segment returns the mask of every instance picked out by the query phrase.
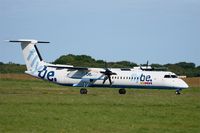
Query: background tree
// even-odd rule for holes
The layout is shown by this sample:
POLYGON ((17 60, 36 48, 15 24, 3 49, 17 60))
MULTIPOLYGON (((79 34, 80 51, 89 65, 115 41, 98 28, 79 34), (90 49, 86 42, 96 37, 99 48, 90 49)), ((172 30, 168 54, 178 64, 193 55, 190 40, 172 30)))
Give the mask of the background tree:
MULTIPOLYGON (((82 67, 97 67, 104 68, 106 62, 102 60, 96 60, 90 56, 86 55, 77 55, 69 54, 67 55, 63 55, 61 56, 52 63, 57 64, 64 64, 82 67)), ((168 71, 171 71, 177 74, 178 75, 185 75, 189 77, 200 77, 200 66, 198 66, 196 67, 194 63, 188 62, 178 62, 180 63, 170 64, 163 64, 165 65, 157 64, 151 64, 152 67, 161 68, 167 68, 168 71)), ((0 73, 24 73, 25 69, 26 71, 26 66, 24 65, 17 64, 10 62, 6 63, 0 62, 0 73)), ((136 64, 136 63, 128 61, 118 61, 116 62, 107 62, 107 67, 110 68, 132 68, 139 65, 136 64)))

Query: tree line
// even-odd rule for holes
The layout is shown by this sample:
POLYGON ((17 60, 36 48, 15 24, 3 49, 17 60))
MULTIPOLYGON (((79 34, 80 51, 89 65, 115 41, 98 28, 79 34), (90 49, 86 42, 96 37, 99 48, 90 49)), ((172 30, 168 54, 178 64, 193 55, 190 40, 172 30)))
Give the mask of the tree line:
MULTIPOLYGON (((133 62, 127 61, 108 62, 106 62, 103 60, 97 60, 87 55, 77 55, 69 54, 67 55, 63 55, 61 56, 53 62, 51 63, 56 64, 65 64, 72 65, 78 67, 95 67, 106 68, 104 67, 113 68, 132 68, 139 65, 133 62)), ((151 64, 152 67, 159 68, 168 68, 165 70, 171 71, 177 74, 178 75, 184 75, 188 77, 200 77, 200 66, 196 66, 194 63, 188 62, 178 62, 180 63, 170 64, 163 64, 165 65, 157 64, 151 64)), ((11 62, 7 63, 0 62, 0 73, 24 73, 25 69, 26 71, 26 67, 25 65, 17 64, 11 62)), ((145 65, 147 64, 142 64, 145 65)))

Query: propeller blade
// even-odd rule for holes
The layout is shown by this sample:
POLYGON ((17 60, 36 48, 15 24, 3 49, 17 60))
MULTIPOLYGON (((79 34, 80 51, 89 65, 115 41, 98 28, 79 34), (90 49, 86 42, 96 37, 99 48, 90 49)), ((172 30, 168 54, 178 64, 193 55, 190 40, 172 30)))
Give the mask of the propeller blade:
POLYGON ((108 78, 108 76, 106 75, 103 81, 103 85, 105 82, 108 78))
POLYGON ((146 68, 148 68, 148 63, 149 63, 147 59, 146 68))
POLYGON ((107 69, 107 62, 105 60, 105 69, 107 69))
POLYGON ((105 74, 105 71, 100 71, 100 73, 105 74))
POLYGON ((111 87, 112 83, 111 78, 109 75, 108 77, 110 85, 111 87))
POLYGON ((112 73, 112 75, 118 75, 116 73, 112 73))

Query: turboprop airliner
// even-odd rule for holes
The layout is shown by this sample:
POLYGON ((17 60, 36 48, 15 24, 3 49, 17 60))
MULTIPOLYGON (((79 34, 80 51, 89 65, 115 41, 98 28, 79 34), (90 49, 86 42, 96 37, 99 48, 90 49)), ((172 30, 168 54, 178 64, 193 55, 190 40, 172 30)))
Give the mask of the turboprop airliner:
POLYGON ((75 67, 71 65, 66 65, 52 64, 45 62, 42 58, 36 45, 38 43, 50 43, 45 41, 30 40, 24 39, 17 40, 9 40, 9 42, 20 43, 21 45, 23 55, 26 65, 27 69, 25 73, 38 78, 46 80, 58 84, 68 86, 80 87, 80 94, 87 94, 87 87, 110 87, 119 88, 119 94, 125 94, 126 92, 125 88, 131 88, 162 89, 175 89, 178 95, 182 89, 188 88, 188 85, 181 79, 179 79, 175 73, 168 71, 161 71, 163 70, 156 71, 149 66, 143 67, 143 66, 131 68, 101 68, 79 67, 75 67))

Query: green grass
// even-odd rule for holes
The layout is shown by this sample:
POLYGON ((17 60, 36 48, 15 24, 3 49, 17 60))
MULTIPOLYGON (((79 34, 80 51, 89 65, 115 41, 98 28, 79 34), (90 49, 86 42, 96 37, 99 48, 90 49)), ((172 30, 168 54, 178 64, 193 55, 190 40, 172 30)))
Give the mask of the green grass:
POLYGON ((66 132, 79 133, 100 133, 105 132, 112 133, 131 133, 135 132, 144 133, 148 132, 153 133, 158 132, 183 133, 187 132, 195 133, 200 133, 200 88, 191 88, 182 91, 182 95, 175 95, 175 90, 167 90, 127 89, 127 95, 119 95, 117 89, 99 88, 89 88, 89 95, 80 95, 78 88, 65 87, 52 84, 48 82, 35 80, 22 80, 0 79, 0 132, 18 132, 23 133, 31 132, 35 133, 42 132, 62 133, 66 132))

